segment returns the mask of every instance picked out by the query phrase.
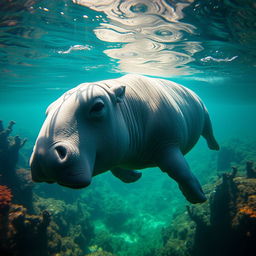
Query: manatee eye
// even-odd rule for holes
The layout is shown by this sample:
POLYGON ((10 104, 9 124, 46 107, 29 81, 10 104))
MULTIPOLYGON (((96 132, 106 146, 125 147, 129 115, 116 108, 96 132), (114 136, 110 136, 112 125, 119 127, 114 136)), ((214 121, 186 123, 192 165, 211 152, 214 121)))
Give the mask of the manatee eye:
POLYGON ((99 111, 103 110, 104 106, 104 102, 102 101, 97 101, 92 107, 90 111, 91 113, 94 112, 101 112, 99 111))
POLYGON ((89 114, 90 112, 90 117, 96 120, 102 119, 105 115, 106 111, 105 105, 103 101, 104 100, 97 98, 99 99, 96 99, 91 107, 90 111, 89 114))

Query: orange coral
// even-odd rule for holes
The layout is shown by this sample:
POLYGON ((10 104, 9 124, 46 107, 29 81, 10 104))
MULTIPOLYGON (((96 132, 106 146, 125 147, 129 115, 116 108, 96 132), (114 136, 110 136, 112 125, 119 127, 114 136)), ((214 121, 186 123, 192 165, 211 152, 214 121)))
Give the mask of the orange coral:
POLYGON ((240 208, 239 211, 241 213, 247 215, 251 218, 256 218, 256 209, 251 208, 247 206, 240 208))
POLYGON ((256 195, 252 194, 254 195, 249 195, 248 198, 246 205, 244 205, 238 209, 238 213, 245 215, 251 218, 256 218, 256 195))
POLYGON ((8 208, 9 208, 9 207, 11 203, 12 195, 11 191, 8 187, 4 185, 0 185, 0 210, 2 210, 8 208))

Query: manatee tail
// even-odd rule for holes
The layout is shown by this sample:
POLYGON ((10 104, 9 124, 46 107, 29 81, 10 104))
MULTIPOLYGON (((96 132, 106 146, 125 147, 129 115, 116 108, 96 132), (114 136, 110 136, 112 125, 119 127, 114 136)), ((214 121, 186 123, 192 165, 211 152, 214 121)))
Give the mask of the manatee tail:
POLYGON ((204 126, 202 133, 202 135, 206 140, 209 148, 213 150, 219 150, 220 148, 217 141, 216 140, 213 134, 213 131, 211 121, 208 113, 206 109, 205 117, 205 121, 204 126))

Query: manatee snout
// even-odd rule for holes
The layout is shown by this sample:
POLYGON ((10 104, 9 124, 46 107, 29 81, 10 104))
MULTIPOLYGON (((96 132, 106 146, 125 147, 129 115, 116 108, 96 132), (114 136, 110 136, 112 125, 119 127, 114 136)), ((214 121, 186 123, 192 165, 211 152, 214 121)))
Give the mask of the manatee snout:
POLYGON ((87 187, 91 182, 92 173, 89 164, 81 163, 78 149, 74 151, 74 147, 65 142, 58 142, 54 143, 49 146, 46 146, 47 142, 47 139, 40 138, 37 143, 30 160, 30 163, 33 181, 38 182, 45 182, 52 183, 56 182, 61 185, 73 188, 80 188, 87 187))

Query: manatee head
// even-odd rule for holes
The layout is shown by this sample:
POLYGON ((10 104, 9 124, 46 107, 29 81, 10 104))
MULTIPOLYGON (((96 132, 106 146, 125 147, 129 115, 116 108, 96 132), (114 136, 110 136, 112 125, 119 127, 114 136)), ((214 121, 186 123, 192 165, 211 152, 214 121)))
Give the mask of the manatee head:
POLYGON ((109 169, 125 154, 125 149, 128 143, 128 133, 120 109, 120 105, 123 100, 125 93, 125 87, 120 85, 113 86, 109 87, 98 84, 82 84, 77 87, 67 92, 49 106, 46 112, 46 117, 36 141, 30 161, 32 175, 33 181, 51 183, 56 182, 62 185, 74 188, 81 188, 89 185, 93 176, 109 169))

